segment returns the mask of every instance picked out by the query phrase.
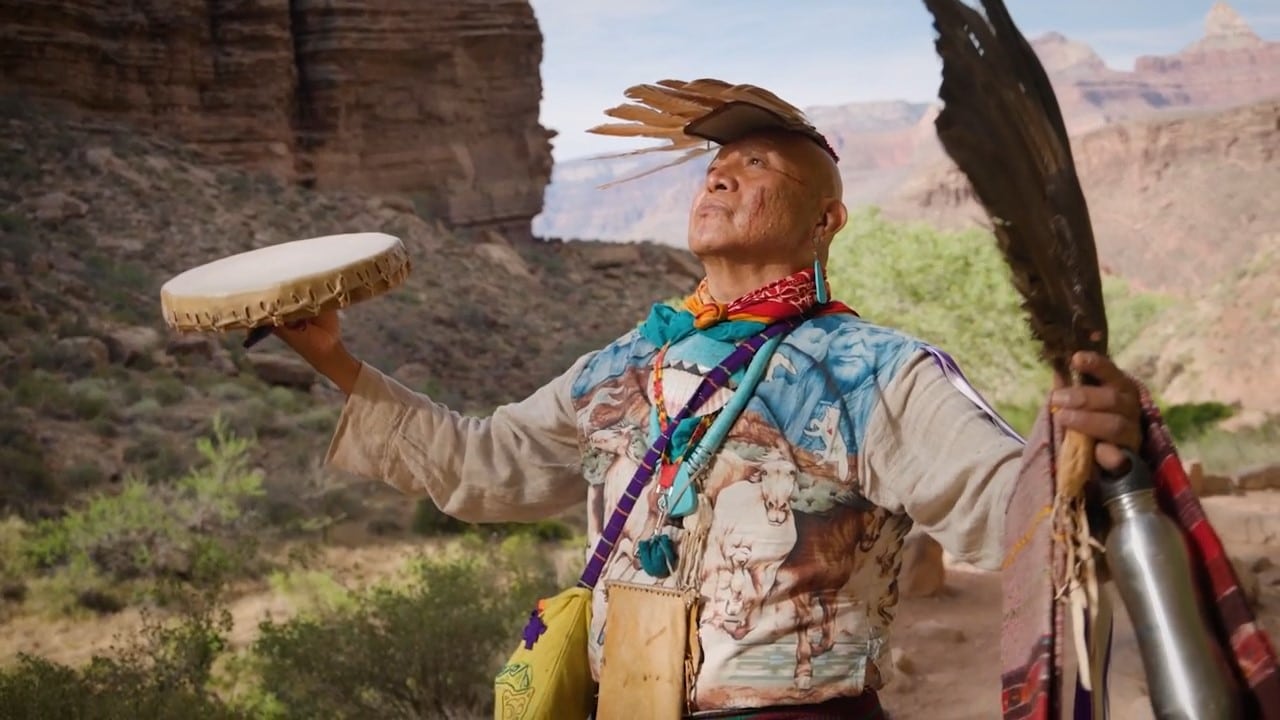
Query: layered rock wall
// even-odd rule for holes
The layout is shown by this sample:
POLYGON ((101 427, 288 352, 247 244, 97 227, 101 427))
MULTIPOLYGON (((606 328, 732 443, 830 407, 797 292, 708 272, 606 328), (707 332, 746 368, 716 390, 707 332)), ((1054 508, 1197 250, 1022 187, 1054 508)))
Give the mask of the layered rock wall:
POLYGON ((550 133, 539 125, 541 33, 527 0, 13 0, 0 1, 0 91, 63 101, 80 110, 130 122, 192 142, 228 162, 258 168, 307 185, 408 194, 423 213, 456 227, 482 227, 527 236, 530 221, 540 210, 551 167, 550 133))

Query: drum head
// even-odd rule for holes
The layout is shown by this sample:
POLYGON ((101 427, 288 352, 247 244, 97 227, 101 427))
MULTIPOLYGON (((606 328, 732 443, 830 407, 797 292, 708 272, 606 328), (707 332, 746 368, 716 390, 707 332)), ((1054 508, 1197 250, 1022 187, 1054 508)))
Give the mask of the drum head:
POLYGON ((342 307, 382 294, 404 282, 412 265, 399 238, 381 233, 354 233, 324 236, 282 243, 236 254, 193 268, 170 279, 161 288, 162 310, 167 324, 178 330, 197 331, 247 329, 265 325, 275 325, 314 316, 327 309, 342 307))

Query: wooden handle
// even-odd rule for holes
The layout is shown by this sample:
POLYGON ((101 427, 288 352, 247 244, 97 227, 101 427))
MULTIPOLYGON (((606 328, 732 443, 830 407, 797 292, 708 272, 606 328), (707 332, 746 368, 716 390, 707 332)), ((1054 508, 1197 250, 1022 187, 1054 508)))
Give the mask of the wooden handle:
POLYGON ((252 329, 248 334, 242 344, 242 348, 249 349, 261 341, 272 335, 273 331, 273 327, 269 325, 264 325, 252 329))
POLYGON ((1068 429, 1065 434, 1057 466, 1057 495, 1071 497, 1080 497, 1085 485, 1093 473, 1095 450, 1095 440, 1077 431, 1068 429))

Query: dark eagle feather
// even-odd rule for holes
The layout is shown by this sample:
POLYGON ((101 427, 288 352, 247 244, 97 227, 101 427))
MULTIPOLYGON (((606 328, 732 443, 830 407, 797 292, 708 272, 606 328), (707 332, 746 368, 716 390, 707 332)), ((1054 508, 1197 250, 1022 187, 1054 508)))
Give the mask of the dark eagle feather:
POLYGON ((993 230, 1027 312, 1034 337, 1040 342, 1042 358, 1064 377, 1069 377, 1068 364, 1072 353, 1081 349, 1107 353, 1107 326, 1093 232, 1061 112, 1046 72, 1000 0, 981 0, 986 16, 956 0, 924 0, 939 35, 934 44, 943 62, 940 98, 945 104, 934 125, 945 150, 967 178, 993 224, 993 230))

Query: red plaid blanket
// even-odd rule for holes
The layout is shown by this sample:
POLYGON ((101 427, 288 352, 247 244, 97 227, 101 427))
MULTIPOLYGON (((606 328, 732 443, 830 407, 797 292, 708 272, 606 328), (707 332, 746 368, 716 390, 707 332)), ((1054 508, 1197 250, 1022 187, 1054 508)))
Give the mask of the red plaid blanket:
MULTIPOLYGON (((1055 459, 1060 437, 1047 413, 1042 413, 1029 437, 1018 485, 1007 508, 1005 565, 1003 574, 1004 612, 1002 635, 1002 707, 1004 720, 1059 720, 1063 711, 1062 648, 1064 644, 1062 606, 1053 601, 1053 571, 1065 562, 1060 547, 1054 547, 1050 537, 1055 459)), ((1245 717, 1263 720, 1280 720, 1280 671, 1271 641, 1256 622, 1222 542, 1208 520, 1186 476, 1169 431, 1146 389, 1141 387, 1145 438, 1142 456, 1154 472, 1160 504, 1186 533, 1195 569, 1207 597, 1212 599, 1210 613, 1222 646, 1227 650, 1245 693, 1245 717)), ((1076 718, 1089 718, 1089 710, 1076 705, 1076 718)))

